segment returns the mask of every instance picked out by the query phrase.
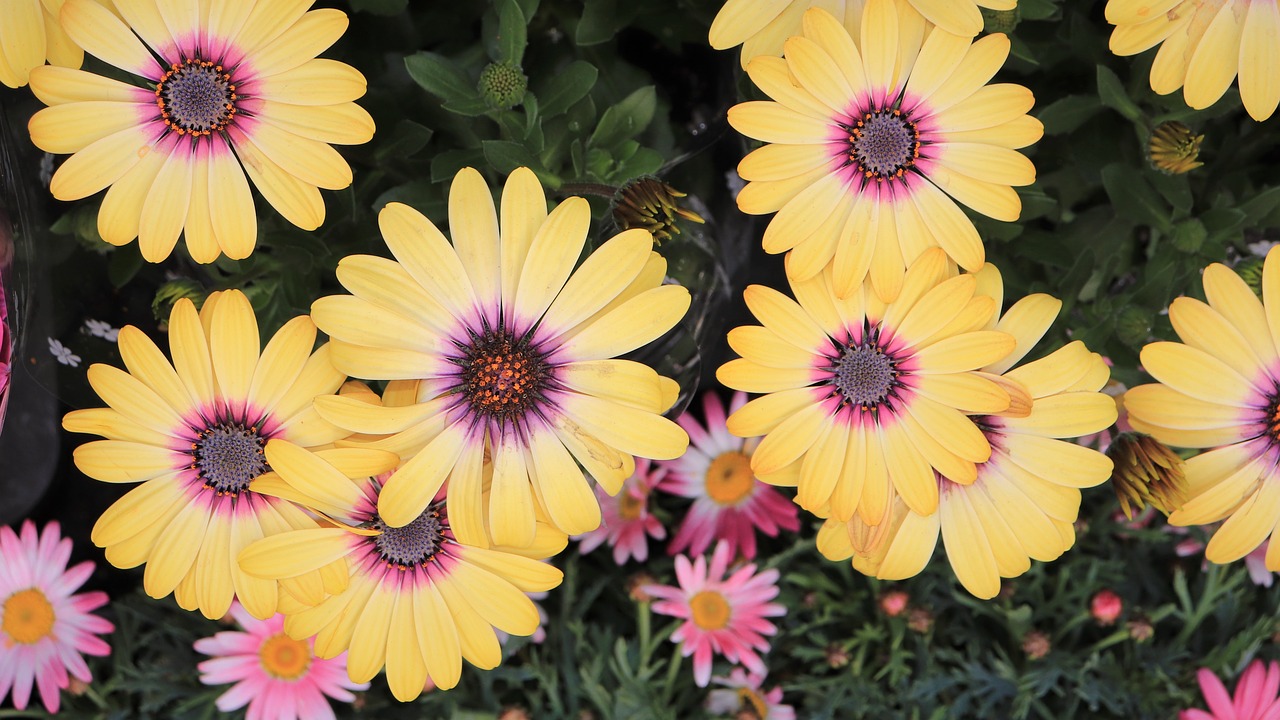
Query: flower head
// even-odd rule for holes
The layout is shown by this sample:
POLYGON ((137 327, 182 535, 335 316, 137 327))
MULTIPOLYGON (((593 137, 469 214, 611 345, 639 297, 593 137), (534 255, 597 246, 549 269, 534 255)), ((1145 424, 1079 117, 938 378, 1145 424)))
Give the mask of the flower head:
MULTIPOLYGON (((174 592, 179 605, 218 619, 228 611, 234 595, 254 617, 266 618, 277 612, 277 584, 245 575, 234 560, 237 553, 255 539, 287 529, 316 527, 313 519, 288 501, 255 493, 249 484, 272 469, 263 449, 270 439, 283 438, 308 447, 329 445, 350 434, 320 419, 311 405, 316 396, 335 392, 345 379, 330 363, 328 345, 312 353, 317 331, 308 317, 298 317, 285 324, 263 349, 253 309, 242 292, 231 290, 210 295, 199 314, 190 300, 179 300, 168 320, 172 364, 143 332, 132 325, 121 328, 117 343, 127 370, 96 363, 87 370, 90 384, 109 407, 72 411, 62 420, 65 430, 106 437, 77 447, 73 456, 77 467, 88 476, 108 483, 140 483, 104 512, 90 535, 114 566, 125 568, 146 564, 142 585, 156 599, 174 592)), ((303 587, 291 591, 311 596, 303 587)))
POLYGON ((686 193, 680 192, 668 184, 652 176, 644 176, 631 181, 617 191, 612 204, 612 216, 619 229, 644 228, 653 234, 655 242, 659 244, 681 234, 680 220, 701 224, 706 222, 701 216, 679 204, 679 199, 686 197, 686 193))
POLYGON ((46 710, 56 715, 60 705, 59 690, 67 688, 71 678, 90 683, 93 676, 81 655, 106 656, 111 649, 98 635, 113 632, 114 625, 91 612, 107 604, 108 596, 100 591, 72 595, 92 574, 94 564, 87 560, 67 570, 72 544, 70 538, 61 538, 59 525, 52 521, 39 532, 30 520, 23 522, 20 534, 7 527, 0 527, 0 703, 11 692, 13 705, 19 710, 26 709, 34 685, 46 710))
MULTIPOLYGON (((661 490, 694 500, 668 549, 671 554, 687 551, 693 555, 703 554, 717 541, 726 540, 733 555, 740 554, 749 560, 756 556, 756 531, 774 538, 780 530, 797 531, 799 526, 797 506, 775 489, 759 480, 751 468, 751 457, 759 442, 759 437, 739 438, 730 433, 726 424, 726 409, 717 393, 706 392, 703 399, 703 425, 688 411, 676 420, 690 435, 692 447, 678 459, 664 463, 669 472, 660 485, 661 490)), ((736 412, 747 403, 747 394, 738 391, 732 398, 728 411, 736 412)))
POLYGON ((706 556, 700 556, 692 562, 683 554, 674 559, 678 586, 649 586, 644 589, 658 600, 651 606, 654 612, 683 619, 683 623, 671 636, 672 642, 681 643, 683 657, 692 655, 695 680, 699 687, 705 687, 710 679, 713 654, 719 654, 734 663, 741 663, 751 672, 763 675, 767 671, 758 653, 768 651, 770 645, 765 636, 776 634, 777 627, 766 618, 786 615, 785 606, 767 601, 777 597, 779 572, 773 569, 757 573, 755 564, 744 565, 725 578, 731 558, 728 544, 722 541, 717 544, 709 564, 706 556))
POLYGON ((1167 515, 1180 508, 1187 501, 1187 486, 1182 458, 1153 437, 1141 433, 1129 432, 1118 435, 1105 451, 1115 464, 1112 482, 1126 519, 1131 519, 1148 504, 1167 515))
POLYGON ((1161 123, 1153 132, 1149 141, 1149 157, 1152 164, 1158 169, 1167 174, 1184 174, 1205 164, 1197 159, 1205 135, 1195 135, 1185 124, 1175 121, 1161 123))
POLYGON ((676 401, 678 384, 640 363, 615 358, 661 336, 683 316, 691 301, 687 289, 662 283, 666 264, 652 249, 652 236, 642 229, 628 230, 603 243, 575 270, 591 220, 587 201, 571 197, 549 213, 543 191, 532 171, 518 168, 506 182, 499 213, 480 173, 466 167, 456 175, 449 196, 451 244, 430 220, 403 204, 391 203, 378 215, 382 233, 396 260, 354 255, 340 261, 337 278, 353 295, 320 298, 311 309, 317 325, 333 338, 335 366, 351 375, 368 379, 417 381, 415 403, 392 411, 350 399, 321 397, 316 406, 328 420, 357 432, 391 435, 373 446, 393 449, 407 461, 386 482, 377 510, 390 527, 402 527, 419 516, 446 481, 451 526, 463 542, 483 545, 482 518, 488 518, 498 545, 521 546, 533 540, 537 508, 567 534, 582 534, 600 526, 600 506, 580 466, 612 495, 635 470, 634 456, 667 459, 682 455, 689 441, 683 429, 660 415, 676 401), (485 455, 493 458, 494 482, 490 505, 481 504, 481 469, 485 455))
POLYGON ((930 247, 942 247, 953 260, 972 272, 984 265, 985 252, 977 231, 955 202, 1003 222, 1018 219, 1022 205, 1013 187, 1032 184, 1036 168, 1018 149, 1038 141, 1044 127, 1026 113, 1035 101, 1029 89, 1013 84, 985 85, 1005 61, 1011 44, 1005 35, 989 35, 975 42, 945 32, 929 33, 920 45, 899 22, 892 0, 868 0, 863 14, 861 50, 847 30, 825 10, 814 8, 804 14, 803 33, 786 41, 786 59, 760 57, 747 66, 752 79, 773 101, 750 101, 729 109, 728 120, 741 134, 769 143, 743 158, 737 172, 749 182, 737 196, 738 208, 749 214, 775 214, 765 231, 762 244, 767 253, 787 252, 787 276, 803 281, 831 266, 837 297, 848 297, 868 278, 878 298, 891 302, 902 289, 904 269, 930 247))
POLYGON ((478 83, 477 90, 484 101, 491 109, 510 109, 522 103, 529 81, 519 66, 509 62, 489 63, 482 71, 478 83))
POLYGON ((1186 103, 1193 109, 1204 109, 1221 98, 1238 74, 1241 100, 1250 116, 1259 122, 1269 118, 1280 101, 1280 87, 1273 80, 1280 71, 1280 56, 1274 52, 1277 32, 1280 28, 1280 8, 1274 0, 1164 0, 1156 4, 1146 0, 1109 0, 1105 10, 1106 21, 1115 26, 1110 39, 1110 50, 1122 56, 1138 54, 1159 45, 1150 72, 1150 85, 1156 93, 1164 95, 1182 88, 1186 103))
POLYGON ((637 459, 635 473, 625 481, 620 491, 612 497, 599 484, 594 489, 603 514, 600 527, 580 536, 579 551, 585 554, 607 542, 611 548, 614 561, 621 567, 631 558, 643 563, 648 557, 648 536, 660 541, 666 537, 666 530, 659 519, 650 511, 649 503, 654 489, 660 484, 667 473, 666 468, 653 466, 648 459, 637 459))
MULTIPOLYGON (((1225 520, 1205 548, 1205 558, 1218 564, 1239 560, 1265 542, 1280 521, 1280 412, 1280 361, 1271 319, 1280 309, 1280 249, 1272 249, 1265 260, 1262 303, 1240 277, 1222 264, 1211 264, 1202 275, 1207 303, 1187 297, 1175 298, 1169 309, 1169 319, 1182 342, 1155 342, 1141 349, 1141 364, 1159 383, 1138 386, 1127 391, 1124 402, 1133 428, 1171 446, 1190 448, 1212 448, 1184 462, 1188 499, 1168 517, 1171 525, 1184 526, 1205 524, 1225 520)), ((1269 570, 1280 570, 1280 543, 1271 543, 1265 561, 1269 570)))
POLYGON ((229 712, 248 705, 246 720, 333 720, 335 715, 326 697, 348 703, 356 699, 351 690, 365 690, 369 685, 353 683, 347 678, 345 654, 329 659, 316 657, 312 649, 313 641, 292 639, 283 631, 284 616, 277 615, 265 620, 254 619, 238 604, 233 604, 229 612, 242 631, 223 631, 195 642, 194 650, 213 657, 198 664, 201 683, 208 685, 235 684, 215 701, 219 711, 229 712))
POLYGON ((713 714, 740 717, 739 712, 744 711, 757 720, 795 720, 796 716, 795 710, 790 706, 782 703, 783 691, 781 687, 775 687, 768 691, 763 691, 764 673, 749 673, 741 667, 734 667, 728 677, 715 676, 711 678, 712 684, 723 687, 709 691, 706 702, 706 709, 713 714))
POLYGON ((1209 710, 1188 709, 1179 712, 1179 720, 1270 720, 1280 716, 1280 701, 1277 697, 1277 691, 1280 687, 1280 665, 1273 661, 1265 665, 1261 660, 1254 660, 1246 669, 1237 684, 1234 699, 1227 691, 1221 680, 1209 668, 1201 668, 1196 675, 1209 710))
POLYGON ((175 4, 148 0, 120 4, 120 17, 92 0, 66 0, 59 17, 68 35, 88 53, 132 76, 135 85, 74 69, 46 66, 31 71, 31 90, 49 107, 33 115, 28 127, 34 144, 50 153, 73 153, 51 178, 50 191, 60 200, 77 200, 108 188, 98 215, 98 233, 109 243, 122 246, 137 238, 143 257, 154 263, 167 259, 182 234, 193 260, 209 263, 222 254, 238 260, 252 253, 257 239, 256 213, 246 176, 281 216, 304 230, 316 229, 324 220, 324 204, 318 188, 341 189, 351 184, 351 169, 330 144, 360 144, 372 138, 373 119, 352 102, 365 93, 365 79, 348 65, 314 56, 340 38, 349 23, 345 14, 335 9, 307 10, 310 3, 175 4))

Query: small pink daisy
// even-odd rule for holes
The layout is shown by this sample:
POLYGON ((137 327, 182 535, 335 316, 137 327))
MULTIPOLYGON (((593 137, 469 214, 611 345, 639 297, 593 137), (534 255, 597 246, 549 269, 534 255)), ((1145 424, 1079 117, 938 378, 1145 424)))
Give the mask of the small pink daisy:
MULTIPOLYGON (((671 555, 688 550, 693 555, 704 554, 718 539, 728 542, 731 554, 741 553, 748 561, 756 556, 756 529, 773 538, 782 529, 794 532, 799 528, 798 511, 794 504, 774 488, 760 481, 751 470, 750 459, 761 438, 737 438, 727 431, 725 408, 716 392, 706 392, 703 398, 705 428, 687 411, 676 421, 691 437, 691 446, 683 456, 675 460, 661 463, 670 471, 658 489, 694 501, 668 549, 671 555)), ((735 412, 748 402, 746 393, 738 392, 733 395, 729 410, 735 412)))
POLYGON ((1207 667, 1198 670, 1198 680, 1210 711, 1190 709, 1179 712, 1179 720, 1280 720, 1280 702, 1277 698, 1277 692, 1280 688, 1280 665, 1273 661, 1264 667, 1262 660, 1254 660, 1244 672, 1237 685, 1234 700, 1228 693, 1222 682, 1207 667))
POLYGON ((87 684, 93 676, 81 655, 106 656, 111 648, 98 635, 113 632, 114 625, 90 612, 108 603, 107 594, 99 591, 72 595, 93 573, 94 564, 87 560, 67 570, 72 544, 70 538, 61 538, 58 522, 49 522, 39 534, 29 519, 22 526, 20 536, 8 527, 0 527, 0 703, 12 689, 12 702, 18 710, 26 709, 33 685, 38 687, 42 703, 49 713, 57 713, 60 706, 60 690, 68 687, 71 675, 87 684))
POLYGON ((279 614, 267 620, 254 619, 238 602, 234 602, 228 612, 244 631, 224 631, 195 642, 195 650, 213 657, 198 664, 201 682, 207 685, 235 684, 215 701, 219 711, 228 712, 248 705, 246 720, 332 720, 336 717, 325 696, 344 702, 352 702, 356 697, 349 691, 368 689, 368 684, 353 683, 348 679, 346 652, 327 660, 314 656, 312 640, 302 641, 291 638, 283 632, 284 616, 279 614))
POLYGON ((610 496, 599 483, 593 488, 601 508, 602 522, 597 529, 577 536, 580 542, 579 551, 586 554, 608 541, 616 564, 623 565, 631 558, 643 563, 648 557, 648 536, 660 540, 666 538, 666 530, 658 519, 650 512, 649 501, 652 492, 662 481, 667 472, 664 468, 654 466, 649 459, 636 457, 636 470, 625 482, 616 496, 610 496))
POLYGON ((717 715, 730 715, 734 717, 743 717, 743 713, 761 720, 795 720, 796 716, 795 711, 791 706, 782 704, 783 690, 778 686, 766 692, 761 690, 765 675, 754 673, 748 674, 742 667, 735 667, 727 678, 717 676, 712 678, 712 683, 729 688, 712 690, 707 697, 706 710, 717 715))
POLYGON ((771 646, 764 636, 776 634, 777 627, 765 618, 785 615, 786 607, 769 601, 778 595, 778 570, 772 569, 757 573, 755 564, 744 565, 725 578, 732 556, 727 541, 717 543, 709 565, 704 555, 692 562, 684 554, 674 558, 678 586, 646 585, 643 590, 657 599, 652 608, 656 613, 684 619, 684 623, 671 635, 672 642, 683 643, 682 654, 686 657, 692 655, 695 681, 698 686, 705 687, 710 679, 713 653, 721 655, 733 663, 740 663, 752 672, 763 675, 767 670, 757 651, 767 652, 771 646))

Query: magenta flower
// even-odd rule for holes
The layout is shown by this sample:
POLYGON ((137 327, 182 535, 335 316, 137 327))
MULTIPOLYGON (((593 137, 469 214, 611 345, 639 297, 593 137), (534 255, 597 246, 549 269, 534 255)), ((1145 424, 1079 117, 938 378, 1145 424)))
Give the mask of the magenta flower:
POLYGON ((312 640, 295 640, 283 632, 284 616, 278 614, 266 621, 254 618, 236 601, 228 611, 244 631, 224 631, 195 642, 195 650, 213 657, 198 664, 201 682, 207 685, 235 684, 215 701, 219 711, 228 712, 248 705, 246 720, 334 720, 335 715, 326 697, 350 703, 356 697, 349 691, 367 689, 369 685, 350 682, 348 678, 345 652, 329 660, 314 656, 312 640))
POLYGON ((1198 680, 1210 711, 1190 709, 1180 712, 1178 720, 1280 720, 1280 702, 1277 698, 1277 692, 1280 688, 1280 665, 1273 661, 1264 668, 1262 660, 1254 660, 1244 672, 1237 685, 1234 700, 1228 693, 1222 682, 1207 667, 1198 670, 1198 680))
POLYGON ((57 713, 60 706, 60 690, 68 687, 71 675, 87 684, 93 677, 82 655, 106 656, 111 649, 98 635, 112 632, 115 626, 91 612, 108 603, 108 595, 99 591, 72 595, 93 573, 94 563, 85 561, 67 570, 72 544, 70 539, 61 537, 58 522, 49 522, 39 534, 29 519, 22 526, 20 536, 8 527, 0 527, 0 703, 12 691, 12 702, 18 710, 26 709, 34 683, 47 712, 57 713))
MULTIPOLYGON (((693 555, 703 555, 716 541, 725 540, 729 545, 731 554, 741 553, 748 561, 756 556, 756 530, 773 537, 782 529, 794 532, 799 526, 797 507, 781 493, 757 479, 750 466, 751 455, 761 438, 738 438, 727 432, 725 407, 716 393, 707 391, 703 398, 705 428, 687 411, 676 421, 690 436, 691 446, 683 456, 675 460, 662 463, 670 472, 658 488, 671 494, 694 499, 668 550, 671 555, 688 550, 693 555)), ((729 411, 734 412, 747 403, 747 394, 738 391, 732 398, 729 411)))
POLYGON ((666 474, 666 469, 655 466, 646 458, 636 458, 636 471, 626 480, 616 496, 611 496, 597 483, 594 490, 601 509, 602 522, 598 528, 578 536, 580 552, 585 554, 607 542, 612 549, 613 558, 620 567, 631 558, 643 563, 648 557, 648 536, 660 540, 666 538, 666 530, 658 519, 650 512, 649 503, 650 496, 666 474))
POLYGON ((776 626, 766 618, 785 615, 786 609, 781 604, 767 602, 778 595, 778 570, 772 569, 757 573, 755 564, 744 565, 725 578, 732 556, 727 542, 719 541, 709 564, 705 555, 692 562, 684 555, 676 556, 675 567, 678 586, 646 585, 643 590, 657 599, 652 608, 654 612, 683 619, 684 623, 670 636, 673 642, 682 643, 682 656, 693 656, 695 683, 704 688, 710 680, 713 654, 719 654, 734 663, 740 663, 752 672, 764 675, 767 670, 758 652, 768 652, 771 643, 764 638, 777 632, 776 626))
POLYGON ((788 705, 782 704, 783 690, 779 687, 775 687, 767 692, 761 690, 765 675, 754 673, 748 674, 740 667, 735 667, 727 678, 717 676, 712 678, 712 683, 729 688, 712 690, 708 695, 705 709, 716 715, 727 715, 736 718, 746 716, 767 720, 796 720, 795 709, 788 705))

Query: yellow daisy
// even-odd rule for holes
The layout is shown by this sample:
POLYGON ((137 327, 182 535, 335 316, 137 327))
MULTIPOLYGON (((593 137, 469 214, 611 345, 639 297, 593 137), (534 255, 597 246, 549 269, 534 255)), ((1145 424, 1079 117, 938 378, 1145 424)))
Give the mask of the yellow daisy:
POLYGON ((743 357, 721 366, 716 377, 730 388, 764 394, 730 415, 727 429, 739 437, 765 436, 751 457, 751 468, 766 483, 798 486, 797 503, 814 513, 828 507, 832 517, 847 522, 856 514, 869 525, 879 525, 889 511, 894 491, 918 514, 932 515, 939 505, 935 469, 964 483, 976 480, 976 466, 991 457, 991 444, 968 414, 995 414, 1009 409, 1012 397, 997 376, 975 371, 998 362, 1014 351, 1016 338, 1007 332, 985 328, 998 305, 992 297, 976 293, 978 282, 972 274, 949 278, 949 263, 941 249, 926 250, 906 273, 902 294, 888 306, 864 288, 842 300, 832 291, 830 270, 792 285, 797 301, 763 286, 751 286, 745 291, 746 304, 763 326, 738 327, 728 333, 729 345, 743 357))
MULTIPOLYGON (((806 9, 820 6, 842 22, 858 42, 865 0, 727 0, 715 18, 709 32, 709 42, 713 48, 722 50, 742 45, 741 62, 745 69, 750 60, 759 55, 781 56, 786 39, 801 34, 801 19, 806 9)), ((973 37, 983 30, 984 24, 979 7, 1003 11, 1016 9, 1017 0, 895 0, 900 23, 909 25, 918 42, 930 24, 961 37, 973 37)))
POLYGON ((557 528, 573 535, 591 531, 600 524, 600 508, 579 464, 612 495, 634 471, 634 455, 667 460, 682 455, 689 442, 684 430, 659 414, 671 407, 679 391, 676 383, 639 363, 615 358, 657 338, 677 324, 691 302, 686 288, 662 284, 666 267, 646 229, 626 230, 601 245, 575 270, 591 220, 587 201, 571 197, 549 213, 542 189, 532 171, 518 168, 506 182, 499 213, 480 173, 468 167, 457 174, 448 197, 452 243, 426 218, 407 206, 392 202, 378 216, 383 235, 396 261, 369 256, 349 256, 338 265, 338 279, 353 295, 321 298, 311 308, 318 327, 331 336, 335 366, 353 376, 375 380, 417 380, 415 402, 407 407, 376 407, 351 398, 319 398, 317 408, 329 421, 358 433, 392 436, 371 445, 397 452, 408 461, 388 479, 377 511, 392 528, 415 521, 448 479, 448 510, 455 533, 465 543, 483 545, 482 520, 487 509, 498 545, 521 546, 533 540, 535 508, 543 509, 557 528), (495 461, 493 502, 486 508, 481 500, 481 465, 487 451, 495 461))
POLYGON ((803 281, 832 265, 837 296, 849 296, 868 276, 877 295, 888 303, 899 293, 904 269, 927 248, 940 246, 965 269, 975 272, 985 262, 984 248, 977 232, 956 201, 984 215, 1009 222, 1018 219, 1022 205, 1012 186, 1030 185, 1035 179, 1035 167, 1018 149, 1039 140, 1044 126, 1026 113, 1035 101, 1027 88, 1009 84, 986 85, 1008 56, 1009 39, 997 33, 974 42, 945 32, 932 32, 918 45, 901 33, 892 0, 868 0, 863 17, 861 52, 850 35, 827 11, 812 8, 803 15, 803 35, 786 40, 786 58, 758 57, 747 66, 752 80, 774 100, 745 102, 729 109, 728 122, 743 135, 769 143, 744 157, 737 169, 747 184, 736 198, 740 210, 750 214, 777 213, 764 232, 763 247, 769 253, 787 252, 787 275, 803 281))
MULTIPOLYGON (((345 377, 331 365, 327 345, 312 353, 317 331, 307 316, 287 322, 262 351, 254 312, 242 292, 232 290, 211 295, 198 315, 190 300, 179 300, 168 319, 172 365, 145 333, 130 325, 121 330, 117 341, 128 372, 98 363, 88 369, 88 381, 109 407, 72 411, 62 421, 67 431, 97 434, 107 439, 82 444, 73 452, 77 468, 94 479, 114 483, 142 483, 113 504, 96 522, 91 537, 114 566, 128 568, 146 563, 143 588, 155 599, 175 593, 179 605, 217 619, 225 614, 234 595, 255 617, 266 618, 277 612, 277 585, 244 575, 233 561, 237 553, 256 539, 288 529, 315 527, 314 521, 290 503, 251 492, 249 482, 271 469, 262 451, 268 440, 281 437, 308 447, 328 445, 349 434, 318 417, 311 400, 338 390, 345 377)), ((392 468, 396 459, 388 453, 361 451, 347 459, 371 472, 392 468)))
POLYGON ((345 564, 350 580, 345 590, 311 607, 286 608, 285 631, 298 640, 315 636, 315 653, 325 659, 349 650, 347 665, 352 682, 369 682, 385 665, 389 686, 397 699, 408 702, 420 696, 428 680, 445 690, 459 683, 462 658, 482 669, 493 669, 503 658, 494 628, 516 635, 531 635, 539 626, 539 613, 525 592, 547 591, 559 585, 563 576, 560 570, 537 560, 563 550, 568 536, 539 521, 531 548, 520 550, 471 546, 457 541, 443 497, 437 497, 409 523, 393 528, 380 514, 382 481, 329 463, 319 456, 282 440, 271 440, 265 452, 275 472, 254 482, 253 490, 293 500, 326 515, 332 526, 283 533, 254 543, 239 555, 241 567, 251 575, 274 580, 303 576, 337 561, 345 564))
POLYGON ((1238 75, 1241 99, 1249 115, 1259 122, 1271 117, 1280 101, 1280 6, 1276 0, 1109 0, 1105 10, 1106 21, 1116 26, 1110 38, 1110 49, 1119 56, 1136 55, 1160 44, 1149 75, 1152 90, 1163 95, 1183 88, 1185 102, 1193 109, 1204 109, 1219 100, 1238 75))
MULTIPOLYGON (((974 595, 988 600, 1000 591, 1000 577, 1015 577, 1029 570, 1031 560, 1052 561, 1074 544, 1074 524, 1081 501, 1079 488, 1099 485, 1111 477, 1112 461, 1098 451, 1062 440, 1101 431, 1116 421, 1116 402, 1100 391, 1109 378, 1109 369, 1100 355, 1090 352, 1077 340, 1040 359, 1010 370, 1045 334, 1061 307, 1060 301, 1041 293, 1018 300, 1001 318, 993 312, 986 325, 1016 337, 1015 351, 981 370, 1000 379, 1015 400, 1007 411, 973 418, 993 449, 988 461, 977 464, 977 479, 936 476, 940 496, 937 514, 922 515, 898 500, 889 525, 878 537, 855 518, 849 523, 828 519, 819 534, 818 547, 831 560, 853 559, 855 569, 882 579, 902 579, 919 573, 926 565, 941 533, 949 562, 962 585, 974 595)), ((999 308, 1003 284, 995 266, 987 265, 978 274, 979 293, 991 295, 999 308)))
POLYGON ((369 114, 351 102, 365 94, 365 79, 349 65, 315 57, 339 38, 349 24, 345 14, 335 9, 307 10, 311 2, 253 2, 173 3, 145 0, 120 4, 123 20, 92 0, 66 0, 61 13, 62 28, 88 53, 136 77, 137 86, 78 70, 46 65, 31 71, 31 90, 49 107, 33 115, 28 127, 34 144, 50 153, 73 153, 54 174, 49 189, 58 200, 78 200, 109 187, 98 216, 98 230, 105 241, 121 246, 138 237, 143 258, 156 263, 168 257, 182 234, 193 259, 209 264, 222 253, 236 260, 249 256, 257 240, 257 221, 246 174, 269 204, 296 226, 312 231, 324 221, 324 204, 318 188, 341 189, 351 184, 351 169, 330 145, 368 142, 375 128, 369 114))
MULTIPOLYGON (((1188 501, 1170 515, 1169 523, 1182 526, 1200 525, 1226 519, 1206 546, 1205 557, 1215 563, 1233 562, 1253 551, 1272 535, 1280 520, 1280 357, 1277 352, 1280 336, 1280 248, 1273 248, 1264 260, 1262 302, 1236 273, 1221 264, 1210 265, 1202 275, 1207 303, 1183 296, 1173 301, 1168 316, 1182 342, 1155 342, 1142 349, 1141 365, 1159 382, 1129 389, 1123 400, 1133 428, 1169 445, 1187 448, 1213 448, 1185 462, 1188 501)), ((1267 569, 1280 571, 1280 542, 1272 542, 1265 558, 1267 569)))
MULTIPOLYGON (((0 17, 5 18, 0 24, 0 83, 12 88, 22 87, 27 84, 31 70, 42 65, 47 61, 52 65, 69 68, 79 68, 83 61, 84 52, 67 34, 60 25, 59 14, 64 0, 4 0, 0 5, 0 17)), ((93 0, 107 7, 112 7, 111 0, 93 0)))

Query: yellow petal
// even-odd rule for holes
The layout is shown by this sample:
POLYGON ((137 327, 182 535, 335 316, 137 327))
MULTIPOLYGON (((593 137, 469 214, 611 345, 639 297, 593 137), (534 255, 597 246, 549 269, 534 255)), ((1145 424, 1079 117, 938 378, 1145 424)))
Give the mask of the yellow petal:
POLYGON ((555 208, 538 229, 531 243, 516 286, 514 312, 521 321, 531 322, 543 315, 564 287, 582 250, 590 224, 590 207, 586 200, 573 196, 555 208))
POLYGON ((763 101, 749 101, 731 107, 727 115, 730 125, 739 132, 748 137, 768 143, 801 144, 823 144, 837 137, 838 129, 830 120, 822 120, 796 111, 775 102, 763 101))
POLYGON ((959 581, 970 593, 982 599, 992 599, 1000 591, 1000 580, 994 557, 988 538, 974 510, 963 491, 956 490, 948 493, 941 503, 939 509, 941 532, 948 559, 959 581))
POLYGON ((1248 113, 1255 120, 1261 122, 1271 117, 1280 101, 1280 75, 1276 70, 1280 65, 1280 7, 1273 3, 1249 3, 1240 42, 1239 65, 1239 81, 1241 98, 1248 113))
POLYGON ((248 177, 263 196, 285 219, 304 230, 315 230, 323 223, 325 215, 324 203, 316 186, 292 175, 264 153, 247 134, 233 125, 228 130, 232 143, 248 177))
POLYGON ((1272 532, 1280 515, 1280 483, 1273 476, 1265 476, 1258 490, 1237 509, 1232 514, 1214 534, 1205 548, 1205 557, 1213 563, 1226 563, 1238 560, 1260 546, 1272 532))
POLYGON ((349 65, 333 60, 319 58, 309 60, 294 68, 268 77, 264 77, 252 82, 251 91, 258 96, 274 101, 298 105, 334 105, 353 101, 364 95, 367 82, 361 73, 349 65))
POLYGON ((1245 8, 1238 6, 1235 2, 1222 5, 1197 44, 1188 64, 1184 90, 1184 96, 1188 105, 1194 109, 1203 109, 1217 101, 1225 92, 1237 74, 1245 8))

